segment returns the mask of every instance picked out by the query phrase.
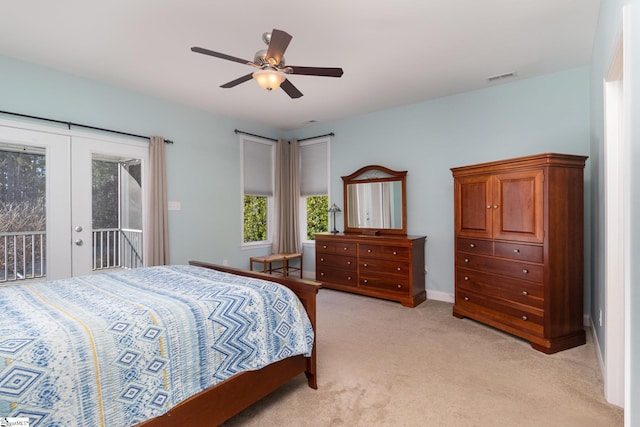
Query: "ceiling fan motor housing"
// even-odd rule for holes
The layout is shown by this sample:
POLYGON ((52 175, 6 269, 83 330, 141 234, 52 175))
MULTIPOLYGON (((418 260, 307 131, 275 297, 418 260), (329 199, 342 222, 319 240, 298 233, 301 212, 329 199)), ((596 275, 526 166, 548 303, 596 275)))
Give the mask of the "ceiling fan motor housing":
POLYGON ((274 59, 270 62, 267 57, 267 49, 263 49, 256 52, 254 56, 254 63, 261 67, 269 66, 271 67, 280 68, 284 67, 285 63, 284 56, 281 56, 280 62, 276 64, 272 63, 271 62, 274 62, 274 59))

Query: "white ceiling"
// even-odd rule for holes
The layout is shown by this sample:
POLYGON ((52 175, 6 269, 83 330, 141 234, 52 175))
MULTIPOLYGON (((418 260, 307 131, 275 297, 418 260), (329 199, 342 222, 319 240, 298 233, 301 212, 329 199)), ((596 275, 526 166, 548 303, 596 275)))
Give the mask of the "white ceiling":
POLYGON ((324 122, 504 83, 513 79, 489 83, 487 77, 512 72, 520 79, 589 64, 600 0, 265 0, 109 0, 103 1, 71 0, 3 0, 0 15, 0 54, 224 115, 263 124, 277 129, 294 129, 308 126, 311 121, 324 122), (285 54, 287 64, 301 66, 343 67, 343 78, 335 78, 294 75, 288 78, 305 96, 292 100, 281 90, 266 92, 252 80, 230 89, 221 89, 220 85, 253 71, 250 66, 190 52, 195 45, 252 61, 255 51, 266 48, 260 36, 275 27, 294 36, 285 54))

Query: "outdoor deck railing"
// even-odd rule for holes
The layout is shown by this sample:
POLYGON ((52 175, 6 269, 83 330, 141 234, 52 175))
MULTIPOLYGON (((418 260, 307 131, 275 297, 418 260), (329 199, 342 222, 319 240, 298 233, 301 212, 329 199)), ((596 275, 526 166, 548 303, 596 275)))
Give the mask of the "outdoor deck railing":
POLYGON ((22 232, 0 233, 0 283, 10 281, 38 278, 46 276, 46 236, 44 231, 31 231, 29 232, 22 232))
MULTIPOLYGON (((46 231, 36 231, 34 232, 8 232, 0 233, 0 283, 29 279, 46 278, 46 231)), ((143 266, 142 251, 143 243, 141 230, 129 229, 106 228, 92 230, 92 270, 101 270, 113 268, 137 268, 143 266)))
POLYGON ((106 228, 104 229, 93 229, 93 270, 101 270, 111 268, 138 268, 142 266, 142 230, 106 228))

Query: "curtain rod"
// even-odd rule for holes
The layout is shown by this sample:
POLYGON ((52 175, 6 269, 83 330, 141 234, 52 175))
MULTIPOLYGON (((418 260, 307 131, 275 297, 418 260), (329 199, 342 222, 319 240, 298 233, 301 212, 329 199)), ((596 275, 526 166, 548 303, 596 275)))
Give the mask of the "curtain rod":
MULTIPOLYGON (((236 129, 235 128, 234 133, 239 134, 243 134, 249 136, 257 137, 273 141, 279 141, 276 139, 267 137, 251 133, 246 132, 241 130, 236 129)), ((325 134, 301 139, 297 140, 299 141, 303 141, 328 136, 336 136, 333 132, 325 134)))
MULTIPOLYGON (((120 131, 97 127, 72 122, 53 119, 35 116, 12 112, 0 110, 0 113, 10 115, 21 117, 25 118, 34 119, 67 125, 69 129, 73 126, 77 127, 81 127, 94 130, 108 132, 127 136, 145 139, 149 140, 151 137, 129 133, 120 131)), ((173 140, 164 139, 164 142, 168 144, 173 144, 173 140)))

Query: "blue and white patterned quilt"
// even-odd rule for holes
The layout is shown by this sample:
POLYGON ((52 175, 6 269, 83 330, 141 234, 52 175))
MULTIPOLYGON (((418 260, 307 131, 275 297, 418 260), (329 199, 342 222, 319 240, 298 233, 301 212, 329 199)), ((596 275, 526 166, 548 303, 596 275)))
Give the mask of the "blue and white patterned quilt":
POLYGON ((289 289, 274 283, 192 266, 163 266, 94 275, 55 281, 0 287, 0 417, 30 417, 30 427, 77 426, 129 426, 164 413, 181 401, 241 371, 255 370, 295 354, 311 355, 313 341, 313 329, 302 304, 289 289))

